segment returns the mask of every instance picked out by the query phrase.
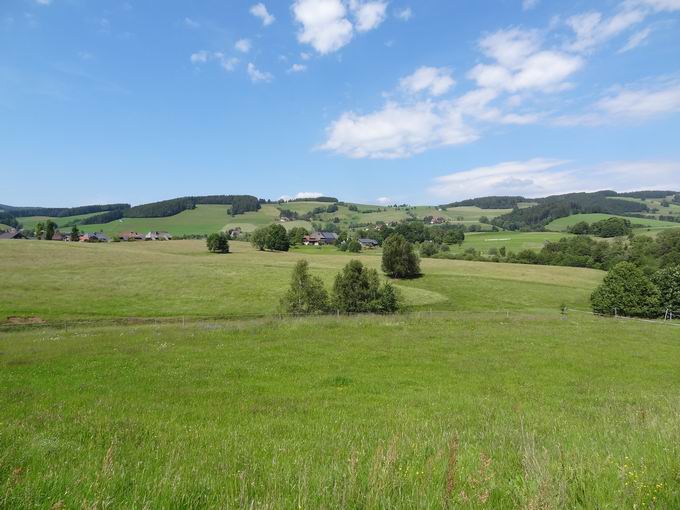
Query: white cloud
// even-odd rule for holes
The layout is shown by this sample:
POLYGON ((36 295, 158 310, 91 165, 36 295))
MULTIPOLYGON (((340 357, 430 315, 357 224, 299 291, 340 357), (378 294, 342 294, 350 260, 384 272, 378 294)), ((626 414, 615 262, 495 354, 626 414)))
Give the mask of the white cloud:
POLYGON ((680 11, 680 0, 628 0, 627 4, 637 5, 650 8, 654 10, 659 12, 666 11, 671 12, 676 11, 680 11))
POLYGON ((269 13, 266 7, 263 3, 257 3, 251 7, 249 12, 254 16, 260 18, 262 22, 263 26, 268 26, 275 22, 275 17, 269 13))
POLYGON ((390 197, 386 197, 382 196, 384 197, 378 197, 376 200, 377 203, 381 205, 388 205, 393 203, 393 201, 390 197))
POLYGON ((267 72, 259 71, 253 63, 248 63, 247 67, 247 71, 250 78, 253 83, 264 82, 269 82, 273 80, 273 75, 267 72))
POLYGON ((567 161, 537 158, 527 161, 520 161, 506 162, 491 166, 480 167, 435 178, 434 185, 428 189, 431 194, 439 197, 453 200, 477 196, 494 195, 518 195, 549 194, 561 189, 564 184, 564 173, 552 171, 564 165, 567 161))
POLYGON ((624 53, 632 50, 638 47, 645 42, 651 33, 651 28, 647 27, 635 33, 631 36, 626 44, 620 49, 618 53, 624 53))
POLYGON ((568 84, 564 82, 584 65, 580 57, 557 51, 541 50, 541 39, 537 31, 526 31, 515 28, 496 32, 481 39, 480 48, 485 55, 495 60, 496 64, 479 64, 467 73, 468 78, 475 80, 479 87, 514 92, 524 90, 537 89, 547 93, 564 88, 568 84))
POLYGON ((425 67, 425 66, 416 70, 413 74, 401 79, 400 83, 400 87, 411 94, 415 94, 426 91, 433 96, 439 96, 449 91, 455 84, 455 82, 451 75, 451 71, 447 68, 425 67))
POLYGON ((194 29, 200 28, 200 23, 188 17, 185 17, 183 21, 184 24, 187 28, 194 29))
POLYGON ((290 73, 296 73, 303 72, 307 70, 307 66, 303 64, 295 63, 289 68, 287 72, 290 73))
POLYGON ((306 61, 311 59, 311 55, 309 53, 305 52, 301 52, 300 55, 300 57, 301 59, 306 61))
POLYGON ((288 195, 284 195, 279 198, 282 200, 287 201, 295 199, 313 199, 325 196, 324 193, 318 192, 300 192, 292 196, 288 195))
POLYGON ((384 20, 386 16, 387 1, 370 1, 350 0, 350 8, 356 20, 356 28, 358 32, 364 32, 372 30, 378 27, 384 20))
POLYGON ((500 195, 519 195, 534 197, 581 191, 594 191, 606 189, 616 189, 620 191, 630 191, 642 189, 670 189, 677 184, 677 176, 680 172, 680 162, 668 161, 630 161, 608 162, 588 167, 569 167, 568 161, 537 158, 527 161, 504 162, 500 164, 452 173, 435 179, 428 191, 434 196, 448 200, 457 200, 479 196, 500 195))
POLYGON ((556 125, 569 126, 596 126, 615 123, 642 121, 655 117, 673 113, 680 112, 680 82, 667 82, 656 86, 638 87, 626 87, 620 88, 597 102, 589 108, 589 112, 584 114, 559 116, 555 121, 556 125))
POLYGON ((608 19, 604 20, 601 13, 597 12, 590 12, 573 16, 567 19, 567 24, 575 32, 576 39, 566 47, 571 51, 581 52, 590 50, 599 45, 631 28, 631 27, 644 21, 647 15, 643 10, 637 9, 625 9, 608 19))
POLYGON ((52 2, 52 0, 35 0, 35 3, 39 5, 45 6, 49 6, 52 2))
POLYGON ((327 140, 320 148, 355 158, 390 159, 407 157, 435 147, 469 143, 477 139, 477 134, 465 124, 461 113, 446 103, 436 104, 429 102, 421 102, 413 105, 401 105, 389 102, 382 110, 365 115, 360 115, 353 112, 346 112, 327 128, 327 140))
POLYGON ((201 50, 192 54, 190 58, 191 63, 195 65, 201 65, 215 60, 225 71, 233 71, 239 62, 238 58, 228 57, 221 52, 209 52, 205 50, 201 50))
POLYGON ((523 10, 528 11, 526 10, 530 10, 534 8, 539 4, 540 0, 523 0, 522 5, 523 10))
POLYGON ((250 40, 248 39, 240 39, 234 44, 235 49, 243 53, 247 53, 251 50, 252 44, 250 40))
POLYGON ((413 15, 412 9, 410 7, 406 7, 395 11, 395 16, 399 19, 403 21, 407 21, 411 19, 413 15))
POLYGON ((353 28, 351 22, 346 18, 347 10, 341 0, 296 0, 292 8, 295 19, 301 26, 297 36, 299 42, 312 45, 318 53, 325 54, 336 51, 350 42, 353 36, 353 28))

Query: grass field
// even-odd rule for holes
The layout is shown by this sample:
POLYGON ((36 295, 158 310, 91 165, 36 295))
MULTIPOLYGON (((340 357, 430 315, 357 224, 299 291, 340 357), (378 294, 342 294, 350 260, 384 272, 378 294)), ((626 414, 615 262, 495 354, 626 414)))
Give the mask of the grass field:
POLYGON ((79 221, 84 219, 102 213, 90 213, 86 214, 63 217, 34 216, 26 217, 18 217, 17 219, 24 229, 34 231, 37 223, 41 222, 43 223, 49 219, 50 219, 56 223, 58 227, 62 227, 76 221, 79 221))
POLYGON ((565 231, 570 227, 580 222, 592 223, 614 217, 630 220, 633 225, 641 225, 645 227, 660 228, 680 228, 680 223, 677 223, 648 218, 638 218, 619 216, 607 214, 594 213, 590 214, 577 214, 555 220, 547 225, 545 229, 552 231, 565 231))
MULTIPOLYGON (((219 316, 275 313, 281 295, 285 292, 293 265, 301 258, 309 260, 312 270, 330 285, 336 273, 353 257, 379 270, 381 259, 372 252, 358 256, 340 252, 332 248, 321 250, 307 248, 286 253, 257 252, 246 243, 231 242, 233 254, 223 255, 208 254, 203 241, 147 242, 97 244, 30 241, 0 241, 0 278, 3 282, 3 291, 0 297, 0 320, 8 316, 37 316, 45 319, 138 317, 219 316)), ((417 309, 454 310, 504 309, 515 310, 557 310, 562 302, 582 308, 587 306, 588 295, 602 278, 602 273, 594 270, 522 265, 501 265, 473 262, 423 259, 424 278, 397 283, 410 307, 417 309)))
POLYGON ((378 269, 379 251, 354 256, 329 248, 300 248, 287 253, 257 253, 247 243, 233 242, 230 255, 208 254, 202 241, 93 244, 0 241, 0 323, 9 315, 45 319, 48 323, 30 326, 0 325, 0 508, 491 508, 495 509, 622 508, 680 508, 680 332, 672 325, 598 318, 574 312, 562 318, 559 306, 582 309, 604 274, 596 270, 423 259, 424 278, 398 282, 411 313, 392 316, 277 318, 277 301, 287 286, 293 264, 302 257, 327 284, 352 257, 378 269), (175 322, 138 321, 133 318, 175 318, 175 322))
POLYGON ((494 248, 499 249, 504 246, 508 251, 519 252, 523 250, 539 250, 549 241, 557 241, 565 237, 570 237, 570 234, 551 232, 518 232, 504 231, 501 232, 465 233, 465 240, 461 246, 451 246, 451 252, 456 253, 464 252, 466 250, 472 248, 484 254, 488 254, 489 249, 494 248))

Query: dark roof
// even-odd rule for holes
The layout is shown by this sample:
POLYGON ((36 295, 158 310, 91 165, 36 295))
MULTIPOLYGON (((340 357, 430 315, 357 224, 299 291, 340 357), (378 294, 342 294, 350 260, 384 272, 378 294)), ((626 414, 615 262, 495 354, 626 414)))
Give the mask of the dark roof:
POLYGON ((365 238, 360 238, 362 239, 358 239, 359 243, 364 244, 372 244, 377 245, 379 244, 377 240, 365 238))
POLYGON ((6 232, 0 233, 0 239, 20 239, 25 237, 23 233, 20 231, 8 231, 10 232, 6 232))

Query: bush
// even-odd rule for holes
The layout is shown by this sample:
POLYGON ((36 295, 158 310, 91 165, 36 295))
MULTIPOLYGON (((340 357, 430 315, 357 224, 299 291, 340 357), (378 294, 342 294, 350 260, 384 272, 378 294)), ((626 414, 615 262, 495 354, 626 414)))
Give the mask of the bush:
POLYGON ((300 260, 296 264, 293 270, 290 288, 281 300, 281 307, 285 312, 293 314, 315 314, 327 312, 329 308, 329 301, 328 294, 324 287, 322 280, 309 274, 308 262, 304 260, 300 260))
POLYGON ((336 277, 333 288, 333 306, 341 313, 391 313, 397 311, 400 307, 400 298, 396 289, 389 282, 380 287, 379 275, 376 270, 366 268, 359 260, 351 260, 336 277))
POLYGON ((213 253, 229 253, 229 238, 227 234, 223 232, 209 234, 207 238, 207 246, 209 251, 213 253))
POLYGON ((605 277, 603 282, 591 296, 592 307, 594 312, 606 315, 612 315, 616 313, 623 316, 652 318, 660 316, 660 294, 658 289, 645 275, 642 270, 627 262, 621 262, 612 268, 605 277))
POLYGON ((250 241, 252 246, 262 251, 265 249, 268 232, 268 227, 261 227, 254 230, 250 236, 250 241))
POLYGON ((428 258, 438 253, 438 249, 436 245, 432 242, 425 242, 420 245, 420 252, 421 256, 428 258))
POLYGON ((361 252, 362 248, 361 244, 357 241, 357 240, 353 239, 347 243, 347 251, 351 253, 357 253, 361 252))
POLYGON ((304 241, 305 236, 309 235, 309 232, 303 227, 293 227, 288 234, 289 236, 289 240, 291 245, 302 245, 304 241))
POLYGON ((411 278, 420 275, 420 270, 419 259, 411 243, 406 240, 401 234, 394 234, 387 238, 383 244, 382 267, 383 271, 388 275, 394 278, 411 278))
POLYGON ((652 277, 652 281, 656 286, 660 293, 660 307, 661 311, 669 310, 676 312, 680 312, 680 266, 673 266, 657 271, 652 277))

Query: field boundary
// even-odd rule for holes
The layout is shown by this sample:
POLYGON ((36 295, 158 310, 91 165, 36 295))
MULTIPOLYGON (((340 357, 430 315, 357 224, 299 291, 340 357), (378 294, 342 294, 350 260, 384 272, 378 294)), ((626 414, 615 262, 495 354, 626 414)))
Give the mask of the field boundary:
MULTIPOLYGON (((357 313, 298 314, 282 313, 262 313, 224 314, 208 316, 131 317, 115 317, 76 319, 43 320, 35 321, 33 317, 26 317, 24 322, 0 322, 0 331, 13 331, 25 329, 48 328, 65 329, 79 327, 114 326, 119 325, 136 326, 175 324, 192 324, 216 322, 231 322, 264 320, 277 321, 311 318, 317 318, 322 319, 374 317, 379 318, 397 318, 402 317, 420 319, 451 316, 476 315, 488 318, 492 315, 509 319, 535 315, 531 311, 523 310, 412 310, 391 314, 357 313)), ((554 319, 568 320, 569 311, 615 321, 619 320, 639 322, 664 326, 680 327, 680 323, 672 319, 662 319, 658 320, 606 315, 584 310, 566 307, 560 312, 556 310, 554 319)), ((680 312, 672 312, 674 317, 680 318, 680 312)), ((551 318, 548 313, 545 318, 551 318)))

